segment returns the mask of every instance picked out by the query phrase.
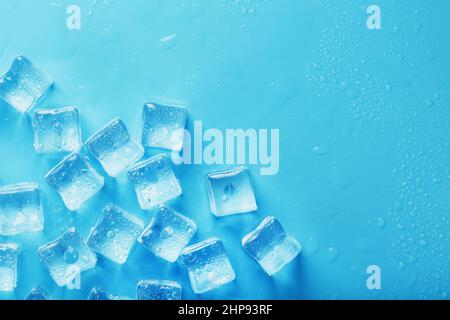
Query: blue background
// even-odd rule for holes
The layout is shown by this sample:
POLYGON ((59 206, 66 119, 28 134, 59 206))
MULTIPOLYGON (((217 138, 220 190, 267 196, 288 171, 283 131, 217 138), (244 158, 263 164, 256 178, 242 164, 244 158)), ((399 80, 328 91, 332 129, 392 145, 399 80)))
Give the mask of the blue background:
POLYGON ((0 242, 11 241, 21 244, 19 282, 14 294, 0 293, 0 298, 23 298, 33 287, 40 285, 55 299, 84 299, 95 285, 117 295, 135 297, 135 286, 139 279, 172 279, 183 283, 184 298, 319 299, 367 298, 428 298, 447 299, 450 294, 450 231, 449 207, 450 185, 449 120, 450 51, 448 14, 450 1, 376 0, 382 11, 382 30, 368 31, 366 9, 373 1, 265 0, 121 0, 22 1, 2 0, 0 15, 0 70, 6 70, 16 55, 26 54, 55 80, 55 86, 39 107, 77 106, 81 109, 84 140, 115 116, 124 120, 133 135, 137 136, 143 103, 155 100, 185 104, 189 110, 189 128, 195 120, 202 120, 205 128, 280 128, 280 172, 273 176, 260 176, 258 166, 250 166, 259 207, 258 213, 217 219, 209 211, 204 175, 216 166, 184 166, 176 168, 184 193, 174 206, 197 222, 199 230, 193 241, 200 241, 214 235, 222 238, 238 277, 234 283, 204 295, 194 296, 183 267, 166 263, 139 246, 134 248, 127 264, 119 268, 101 258, 96 269, 83 273, 81 291, 58 288, 38 260, 36 249, 74 224, 85 238, 105 205, 111 201, 149 221, 151 214, 139 209, 132 187, 124 175, 115 180, 108 178, 102 193, 76 213, 67 212, 57 194, 44 183, 43 175, 60 160, 61 156, 38 155, 34 151, 30 119, 0 102, 0 185, 32 180, 40 183, 45 194, 45 230, 42 234, 0 238, 0 242), (272 279, 241 250, 240 239, 268 215, 275 215, 304 246, 303 254, 272 279), (382 272, 382 290, 369 291, 366 287, 366 267, 373 264, 380 265, 382 272), (82 11, 82 30, 67 30, 66 9, 69 4, 78 4, 82 11), (170 42, 159 40, 172 35, 170 42))

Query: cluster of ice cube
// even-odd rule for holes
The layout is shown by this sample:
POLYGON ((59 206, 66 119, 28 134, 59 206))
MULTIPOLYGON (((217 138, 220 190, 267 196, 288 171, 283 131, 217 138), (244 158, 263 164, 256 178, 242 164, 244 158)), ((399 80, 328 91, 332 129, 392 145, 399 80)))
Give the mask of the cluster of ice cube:
MULTIPOLYGON (((73 226, 52 241, 39 247, 37 251, 42 263, 58 286, 68 286, 79 277, 81 273, 95 268, 99 255, 119 265, 125 264, 136 243, 169 263, 180 262, 186 269, 193 291, 199 295, 234 281, 236 275, 223 243, 219 238, 211 238, 189 245, 197 230, 197 225, 192 219, 170 207, 168 203, 182 195, 182 188, 175 174, 170 158, 163 153, 142 161, 145 146, 172 151, 181 151, 183 142, 183 134, 187 119, 187 108, 149 103, 144 105, 140 135, 138 141, 134 140, 122 120, 115 118, 85 142, 86 149, 99 163, 108 176, 115 178, 126 170, 129 181, 134 187, 138 203, 143 210, 154 210, 154 215, 147 227, 138 217, 114 204, 110 204, 104 208, 85 241, 73 226)), ((35 111, 32 117, 35 151, 41 154, 64 153, 61 161, 45 175, 45 182, 58 193, 68 210, 76 211, 101 191, 106 180, 93 166, 90 159, 84 155, 79 110, 71 106, 58 109, 43 109, 35 111)), ((36 183, 29 182, 0 187, 0 236, 14 236, 19 234, 44 231, 44 213, 41 188, 36 183)), ((225 171, 218 171, 207 174, 206 179, 211 213, 218 217, 257 211, 257 205, 249 170, 242 166, 225 171)), ((273 275, 300 254, 301 246, 294 238, 286 233, 278 220, 267 216, 257 228, 242 239, 243 249, 256 260, 268 275, 273 275)), ((42 99, 52 84, 50 78, 26 58, 21 56, 15 59, 10 69, 0 79, 0 98, 20 112, 27 112, 42 99)), ((183 298, 181 284, 172 280, 141 280, 137 285, 137 298, 144 300, 175 300, 183 298)), ((0 291, 12 291, 16 287, 20 248, 14 243, 0 244, 0 291)), ((93 288, 88 298, 92 300, 116 300, 125 298, 113 295, 98 288, 93 288)), ((49 299, 48 293, 36 286, 25 298, 31 300, 42 300, 49 299)))

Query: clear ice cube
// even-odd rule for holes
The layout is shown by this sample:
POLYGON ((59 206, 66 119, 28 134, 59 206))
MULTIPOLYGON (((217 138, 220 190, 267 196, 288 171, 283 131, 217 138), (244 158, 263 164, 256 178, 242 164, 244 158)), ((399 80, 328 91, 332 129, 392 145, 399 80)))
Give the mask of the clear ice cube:
POLYGON ((190 246, 184 249, 181 255, 181 260, 188 270, 191 286, 194 292, 198 294, 206 292, 227 284, 235 279, 235 273, 226 253, 222 241, 216 238, 212 238, 190 246))
POLYGON ((156 206, 171 200, 181 195, 182 194, 182 190, 178 180, 174 174, 170 160, 164 155, 158 155, 145 161, 139 163, 130 168, 128 172, 128 176, 130 180, 134 185, 140 207, 145 210, 156 206))
POLYGON ((175 262, 178 258, 182 251, 187 245, 196 232, 197 228, 196 224, 190 219, 180 214, 168 206, 163 205, 158 208, 150 224, 140 236, 139 241, 146 248, 152 252, 157 256, 170 262, 175 262))
POLYGON ((0 235, 5 236, 11 236, 23 233, 34 232, 41 232, 44 228, 44 219, 42 201, 42 195, 39 186, 35 183, 20 183, 20 184, 4 186, 0 187, 0 235))
POLYGON ((17 244, 10 243, 8 244, 0 244, 0 291, 7 292, 13 291, 17 284, 17 270, 18 260, 20 249, 17 244))
POLYGON ((39 153, 75 152, 80 150, 82 145, 80 121, 80 117, 78 109, 74 107, 66 107, 64 108, 47 110, 37 110, 34 114, 32 122, 32 125, 34 129, 34 144, 35 150, 39 153))
POLYGON ((34 288, 33 288, 29 294, 25 297, 25 300, 49 300, 49 297, 47 293, 42 289, 38 287, 34 288))
POLYGON ((129 213, 114 205, 108 205, 103 209, 102 214, 94 228, 92 229, 87 241, 88 244, 91 249, 109 259, 119 264, 124 264, 127 260, 130 252, 135 242, 143 230, 145 223, 130 213, 129 213))
POLYGON ((144 105, 142 125, 140 136, 142 145, 149 147, 159 148, 176 151, 181 151, 183 144, 183 134, 187 119, 187 108, 176 106, 171 106, 149 103, 144 105))
POLYGON ((23 56, 17 56, 13 62, 9 70, 5 74, 0 77, 0 98, 17 110, 22 113, 27 111, 36 104, 39 100, 43 98, 52 84, 52 80, 43 72, 38 68, 27 58, 23 56))
POLYGON ((101 164, 106 172, 112 177, 116 177, 120 173, 142 157, 144 153, 143 147, 131 138, 125 125, 120 119, 115 119, 91 137, 86 143, 89 150, 101 164))
POLYGON ((228 171, 218 171, 210 173, 207 176, 210 210, 217 217, 235 214, 251 212, 257 210, 257 206, 253 188, 251 182, 249 169, 242 167, 241 167, 228 171))
POLYGON ((301 251, 301 247, 297 240, 287 234, 278 220, 274 217, 269 216, 265 218, 257 228, 242 239, 242 245, 245 251, 257 261, 268 275, 273 275, 279 271, 296 257, 301 251))
POLYGON ((113 295, 107 292, 106 292, 99 288, 93 288, 90 293, 88 299, 89 300, 129 300, 125 298, 113 295))
POLYGON ((174 281, 160 280, 143 280, 138 282, 137 289, 137 296, 138 300, 181 300, 182 291, 182 287, 179 283, 174 281))
POLYGON ((43 263, 58 286, 62 287, 71 284, 75 281, 74 285, 78 283, 77 279, 83 271, 95 268, 97 260, 95 255, 79 235, 75 228, 70 228, 55 240, 38 248, 38 254, 42 263, 43 263))
POLYGON ((46 174, 45 178, 47 182, 53 189, 59 193, 67 208, 72 211, 79 209, 84 203, 98 193, 102 188, 104 184, 104 178, 97 173, 84 157, 77 153, 74 153, 69 155, 65 158, 50 171, 46 174))

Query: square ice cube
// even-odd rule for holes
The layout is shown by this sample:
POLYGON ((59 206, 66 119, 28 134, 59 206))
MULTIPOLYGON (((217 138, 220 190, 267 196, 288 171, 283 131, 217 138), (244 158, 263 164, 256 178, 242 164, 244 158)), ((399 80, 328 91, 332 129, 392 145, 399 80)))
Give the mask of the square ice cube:
POLYGON ((156 206, 180 196, 182 194, 182 190, 178 180, 174 174, 170 160, 164 155, 158 155, 145 161, 139 163, 130 168, 128 172, 128 176, 130 180, 134 185, 140 207, 145 210, 156 206))
POLYGON ((194 292, 198 294, 212 290, 228 283, 235 279, 235 273, 226 253, 222 241, 216 238, 212 238, 190 246, 184 249, 181 255, 182 263, 187 267, 191 285, 194 292))
POLYGON ((213 172, 207 175, 208 189, 210 206, 211 212, 217 217, 235 214, 251 212, 257 210, 256 200, 251 182, 249 170, 243 167, 241 167, 228 171, 219 171, 213 172))
POLYGON ((265 218, 257 228, 242 239, 242 244, 245 251, 257 261, 268 275, 273 275, 279 271, 297 256, 301 251, 301 247, 297 240, 285 233, 284 229, 278 220, 274 217, 269 216, 265 218))
POLYGON ((104 291, 99 288, 93 288, 90 293, 88 299, 89 300, 127 300, 127 299, 122 297, 116 296, 104 291))
POLYGON ((149 103, 144 105, 142 121, 143 121, 140 136, 142 145, 149 147, 159 148, 176 151, 181 151, 183 144, 183 134, 187 119, 187 108, 176 106, 171 106, 149 103))
POLYGON ((59 193, 67 208, 72 211, 79 209, 84 203, 100 191, 104 184, 104 178, 97 173, 84 157, 77 153, 73 153, 66 157, 49 172, 46 174, 45 178, 47 182, 53 189, 59 193))
POLYGON ((160 280, 143 280, 138 282, 137 289, 137 296, 138 300, 181 300, 182 291, 182 287, 179 283, 174 281, 160 280))
POLYGON ((32 122, 32 125, 34 129, 34 148, 39 153, 75 152, 80 150, 82 145, 81 136, 80 117, 78 109, 74 107, 65 107, 65 108, 46 110, 37 110, 34 114, 32 122))
POLYGON ((124 264, 128 258, 130 252, 135 242, 144 229, 144 222, 133 215, 123 210, 117 206, 110 204, 104 208, 102 214, 94 228, 92 229, 87 241, 90 248, 98 253, 119 264, 124 264))
POLYGON ((25 297, 25 300, 49 300, 49 297, 47 293, 42 289, 38 287, 34 288, 33 288, 29 294, 25 297))
POLYGON ((17 270, 18 258, 20 251, 20 247, 16 244, 10 243, 8 244, 0 244, 0 291, 8 292, 13 291, 17 284, 17 270))
POLYGON ((142 157, 144 153, 143 147, 131 138, 125 125, 120 119, 115 119, 91 137, 86 143, 89 150, 101 164, 106 172, 112 177, 116 177, 120 173, 142 157))
POLYGON ((44 228, 44 221, 42 201, 42 195, 39 186, 35 183, 21 183, 19 184, 0 187, 0 235, 7 236, 11 236, 23 233, 32 232, 41 232, 44 228))
POLYGON ((51 276, 58 286, 62 287, 69 284, 73 281, 76 281, 81 272, 94 268, 96 264, 97 260, 96 256, 90 249, 79 235, 75 228, 70 228, 55 240, 38 248, 38 254, 41 261, 48 270, 51 276))
POLYGON ((17 110, 22 113, 26 112, 38 102, 42 98, 43 98, 52 84, 52 80, 43 72, 38 68, 27 58, 23 56, 17 56, 13 62, 9 70, 5 74, 0 77, 0 98, 17 110))
POLYGON ((175 262, 178 258, 184 248, 189 242, 194 235, 197 229, 196 224, 190 219, 184 216, 167 206, 162 205, 158 208, 149 226, 147 227, 138 240, 146 248, 152 252, 157 256, 171 262, 175 262))

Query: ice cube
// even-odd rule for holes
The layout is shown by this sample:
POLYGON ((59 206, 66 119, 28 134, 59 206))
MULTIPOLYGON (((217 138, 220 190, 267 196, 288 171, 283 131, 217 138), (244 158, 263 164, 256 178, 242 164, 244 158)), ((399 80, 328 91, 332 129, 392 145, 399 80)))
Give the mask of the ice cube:
POLYGON ((65 158, 50 171, 46 174, 45 178, 47 182, 53 189, 59 193, 67 208, 72 211, 79 209, 85 202, 91 198, 101 190, 104 184, 104 178, 97 173, 84 157, 77 153, 74 153, 69 155, 65 158))
POLYGON ((177 151, 181 150, 183 145, 183 134, 187 119, 187 108, 176 106, 171 106, 149 103, 144 105, 142 130, 140 134, 141 142, 144 146, 177 151))
POLYGON ((128 172, 128 176, 130 180, 134 185, 140 207, 145 210, 156 206, 178 197, 182 194, 182 190, 178 180, 174 174, 170 160, 164 155, 158 155, 145 161, 139 163, 130 168, 128 172))
POLYGON ((143 147, 131 138, 125 125, 120 119, 115 119, 91 137, 86 143, 89 150, 101 164, 109 176, 115 177, 120 173, 142 157, 144 153, 143 147))
POLYGON ((140 219, 116 206, 111 204, 105 207, 95 227, 92 229, 87 242, 90 248, 109 259, 119 264, 123 264, 125 263, 134 244, 137 239, 142 232, 145 224, 140 219))
POLYGON ((89 300, 128 300, 127 298, 116 296, 106 292, 99 288, 93 288, 90 293, 88 299, 89 300))
POLYGON ((39 232, 43 230, 44 226, 44 221, 42 201, 42 195, 39 186, 35 183, 20 183, 20 184, 4 186, 0 187, 0 235, 7 236, 11 236, 28 232, 39 232))
POLYGON ((97 259, 95 255, 90 249, 79 235, 75 228, 70 228, 55 240, 42 246, 38 250, 38 254, 42 262, 58 286, 62 287, 71 284, 73 280, 76 286, 79 275, 84 271, 94 268, 96 264, 97 259))
POLYGON ((82 145, 81 136, 80 117, 78 109, 74 107, 65 107, 65 108, 46 110, 37 110, 34 114, 32 122, 32 125, 34 129, 34 144, 35 150, 39 153, 75 152, 80 150, 82 145))
POLYGON ((285 233, 284 229, 278 220, 274 217, 269 216, 264 219, 258 227, 243 238, 242 243, 244 250, 257 261, 268 275, 273 275, 280 270, 297 256, 301 251, 301 247, 297 240, 285 233))
POLYGON ((33 288, 29 294, 25 297, 25 300, 49 300, 49 297, 47 293, 42 289, 38 287, 34 288, 33 288))
POLYGON ((163 205, 158 208, 150 224, 140 236, 139 241, 146 248, 152 252, 157 256, 170 262, 174 262, 177 260, 183 249, 189 242, 194 235, 197 229, 196 224, 190 219, 184 216, 167 206, 163 205))
POLYGON ((52 84, 52 80, 32 63, 29 59, 23 56, 17 56, 13 62, 9 70, 5 74, 0 77, 0 98, 17 110, 22 113, 27 111, 36 104, 39 100, 43 98, 52 84))
POLYGON ((228 283, 235 279, 235 273, 226 253, 222 241, 216 238, 212 238, 190 246, 184 249, 181 255, 181 262, 187 267, 190 280, 193 291, 199 294, 212 290, 228 283))
POLYGON ((8 244, 0 244, 0 291, 8 292, 13 291, 17 284, 17 272, 18 258, 20 251, 20 247, 16 244, 10 243, 8 244))
POLYGON ((217 217, 235 214, 251 212, 257 210, 256 200, 250 178, 250 174, 247 168, 241 167, 228 171, 219 171, 213 172, 207 175, 208 189, 210 206, 211 212, 217 217))
POLYGON ((137 289, 137 296, 138 300, 181 300, 182 291, 182 287, 179 283, 174 281, 160 280, 143 280, 138 282, 137 289))

